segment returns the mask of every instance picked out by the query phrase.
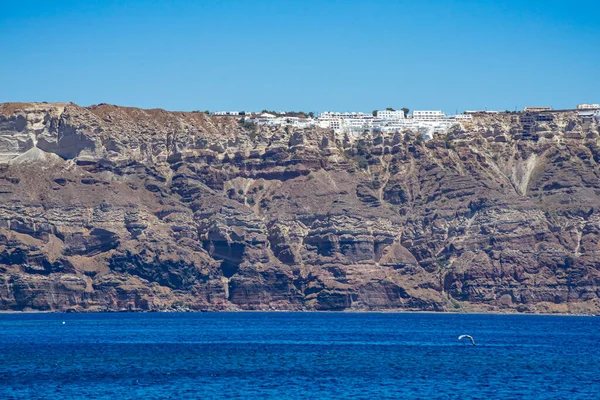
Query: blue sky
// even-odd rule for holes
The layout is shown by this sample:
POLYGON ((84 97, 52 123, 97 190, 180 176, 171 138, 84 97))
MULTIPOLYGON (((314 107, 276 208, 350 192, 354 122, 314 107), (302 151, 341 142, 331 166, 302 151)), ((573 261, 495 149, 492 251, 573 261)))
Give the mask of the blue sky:
POLYGON ((451 113, 468 109, 514 109, 529 105, 550 105, 556 108, 572 108, 579 102, 600 102, 600 1, 581 0, 576 2, 525 0, 491 1, 353 1, 192 1, 170 0, 121 1, 107 0, 18 1, 0 0, 0 38, 4 46, 0 54, 0 101, 72 101, 81 105, 104 103, 174 110, 241 110, 370 111, 377 108, 441 109, 451 113))

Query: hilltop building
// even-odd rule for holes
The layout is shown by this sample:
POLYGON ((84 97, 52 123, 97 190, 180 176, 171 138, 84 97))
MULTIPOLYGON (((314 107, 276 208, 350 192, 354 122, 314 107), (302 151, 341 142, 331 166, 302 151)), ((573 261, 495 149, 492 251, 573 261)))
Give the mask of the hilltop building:
POLYGON ((577 113, 578 115, 584 119, 590 119, 594 118, 600 121, 600 108, 596 109, 579 109, 577 113))
POLYGON ((380 110, 376 112, 376 117, 380 119, 393 120, 405 119, 405 116, 404 111, 400 110, 380 110))
POLYGON ((372 121, 374 118, 371 114, 367 114, 360 112, 345 113, 333 112, 324 112, 318 115, 318 123, 321 128, 329 128, 338 131, 346 129, 368 129, 372 125, 372 121))
POLYGON ((252 114, 250 112, 240 111, 216 111, 209 114, 212 116, 243 116, 252 114))
POLYGON ((600 109, 600 104, 581 104, 577 105, 577 110, 591 110, 600 109))
POLYGON ((273 126, 290 126, 302 129, 303 128, 308 128, 316 125, 316 121, 312 118, 303 118, 291 116, 284 114, 277 116, 267 112, 261 114, 252 118, 245 117, 245 121, 258 125, 273 126))
MULTIPOLYGON (((410 131, 420 133, 425 140, 430 139, 437 133, 444 133, 454 126, 472 121, 477 114, 499 114, 501 111, 477 110, 469 110, 457 115, 446 115, 442 110, 415 110, 408 116, 401 110, 386 109, 367 114, 362 112, 323 112, 315 119, 302 112, 281 112, 276 115, 268 112, 258 113, 231 111, 221 111, 210 113, 215 116, 242 116, 245 121, 255 124, 273 127, 287 126, 302 129, 317 126, 326 129, 330 129, 337 133, 347 134, 358 137, 368 132, 375 132, 392 133, 410 131)), ((522 138, 534 138, 537 124, 553 121, 552 107, 542 106, 524 106, 524 111, 513 117, 513 122, 516 117, 523 126, 522 138)), ((577 109, 577 114, 584 119, 595 119, 600 121, 600 104, 578 104, 577 109)))
POLYGON ((489 110, 466 110, 465 109, 464 114, 499 114, 500 112, 501 111, 489 110))
POLYGON ((469 121, 473 120, 473 115, 468 113, 464 113, 466 114, 458 114, 454 116, 454 119, 457 121, 469 121))
POLYGON ((472 119, 472 115, 456 118, 452 116, 447 116, 441 111, 415 111, 412 115, 407 118, 402 110, 397 111, 389 110, 377 110, 374 115, 357 112, 349 113, 327 112, 320 113, 317 120, 320 127, 332 129, 336 132, 341 133, 346 133, 358 136, 362 134, 366 131, 373 131, 390 133, 408 130, 421 133, 425 139, 430 139, 434 134, 438 132, 442 133, 446 131, 452 126, 462 121, 472 119))
POLYGON ((552 111, 552 107, 544 106, 527 106, 529 107, 524 107, 524 112, 537 112, 552 111))
POLYGON ((443 112, 439 110, 435 111, 427 110, 416 110, 412 112, 412 117, 413 119, 422 120, 441 120, 445 118, 446 117, 444 113, 443 112))

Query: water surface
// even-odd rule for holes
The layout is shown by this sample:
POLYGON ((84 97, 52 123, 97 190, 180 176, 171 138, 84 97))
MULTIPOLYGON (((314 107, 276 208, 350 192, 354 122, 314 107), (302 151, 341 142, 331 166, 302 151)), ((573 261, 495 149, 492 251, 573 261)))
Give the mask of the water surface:
POLYGON ((274 398, 463 398, 585 399, 598 398, 600 391, 600 318, 587 317, 356 313, 109 313, 101 314, 0 314, 0 399, 25 398, 93 398, 97 399, 132 398, 241 398, 245 399, 274 398), (477 347, 456 340, 463 333, 473 335, 477 347))

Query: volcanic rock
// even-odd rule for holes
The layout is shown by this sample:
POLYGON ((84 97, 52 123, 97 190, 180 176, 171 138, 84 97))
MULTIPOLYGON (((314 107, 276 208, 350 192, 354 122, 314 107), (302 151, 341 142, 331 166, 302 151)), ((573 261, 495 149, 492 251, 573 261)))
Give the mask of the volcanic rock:
POLYGON ((232 117, 212 117, 200 112, 171 112, 104 105, 81 107, 71 103, 8 103, 0 105, 0 310, 399 310, 597 313, 600 308, 600 148, 598 120, 584 120, 574 112, 557 112, 543 115, 482 114, 451 131, 424 143, 414 132, 373 133, 355 137, 318 128, 304 129, 249 126, 232 117))

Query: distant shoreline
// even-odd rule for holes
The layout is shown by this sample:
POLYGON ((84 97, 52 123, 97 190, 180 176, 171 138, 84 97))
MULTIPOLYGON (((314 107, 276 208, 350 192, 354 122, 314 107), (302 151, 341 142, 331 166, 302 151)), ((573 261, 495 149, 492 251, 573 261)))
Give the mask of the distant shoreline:
POLYGON ((514 313, 508 312, 470 312, 428 311, 418 310, 414 311, 398 310, 382 310, 366 311, 344 310, 340 311, 314 310, 299 310, 295 311, 285 310, 221 310, 217 311, 209 310, 191 310, 187 311, 169 310, 136 310, 132 311, 126 310, 120 311, 116 310, 88 311, 90 310, 78 311, 52 310, 53 311, 41 310, 28 310, 24 311, 0 310, 0 315, 54 314, 152 314, 156 313, 169 314, 196 314, 207 313, 216 314, 221 313, 225 314, 244 313, 254 314, 263 313, 275 313, 312 314, 316 313, 321 314, 421 314, 444 315, 458 315, 462 316, 469 315, 487 315, 510 316, 550 316, 573 317, 595 317, 599 315, 591 314, 561 313, 530 313, 518 312, 514 313))

